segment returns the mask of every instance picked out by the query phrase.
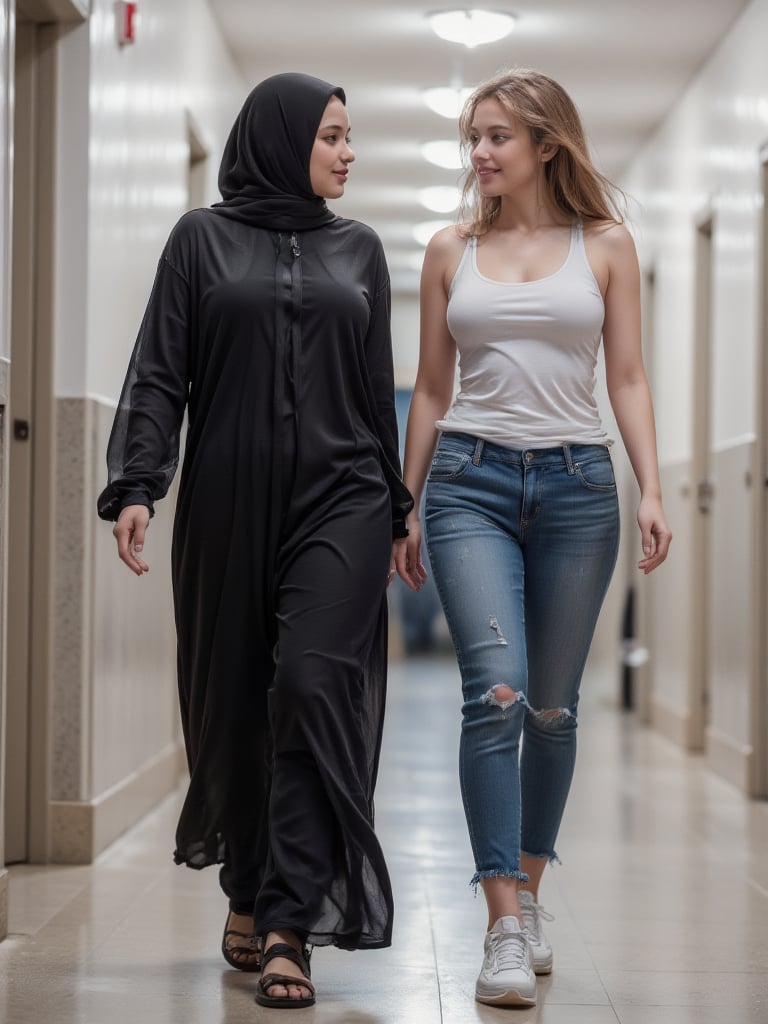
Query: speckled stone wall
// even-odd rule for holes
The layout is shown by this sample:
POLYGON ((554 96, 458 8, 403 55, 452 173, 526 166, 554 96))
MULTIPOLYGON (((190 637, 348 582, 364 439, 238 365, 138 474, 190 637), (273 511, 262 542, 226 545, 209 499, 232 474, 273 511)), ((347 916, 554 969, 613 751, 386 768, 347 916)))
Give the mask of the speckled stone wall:
POLYGON ((98 519, 95 510, 96 497, 106 481, 105 453, 114 411, 112 404, 94 399, 62 398, 56 402, 56 536, 53 615, 51 814, 51 859, 64 863, 87 863, 117 835, 146 812, 178 782, 182 763, 176 696, 175 647, 169 572, 170 538, 173 496, 160 503, 150 528, 146 551, 153 571, 139 580, 120 563, 110 525, 98 519))

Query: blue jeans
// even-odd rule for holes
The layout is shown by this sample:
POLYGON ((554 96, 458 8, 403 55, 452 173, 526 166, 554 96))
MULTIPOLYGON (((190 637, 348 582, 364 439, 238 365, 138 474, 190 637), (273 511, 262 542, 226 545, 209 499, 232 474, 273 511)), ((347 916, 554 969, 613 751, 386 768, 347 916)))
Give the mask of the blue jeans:
POLYGON ((615 564, 619 537, 617 493, 609 450, 603 445, 566 445, 555 448, 514 451, 464 434, 448 433, 441 435, 427 483, 425 517, 427 547, 461 670, 464 703, 460 752, 461 789, 476 868, 472 884, 483 878, 505 876, 527 880, 520 864, 520 854, 556 860, 555 843, 575 765, 578 689, 598 615, 615 564))

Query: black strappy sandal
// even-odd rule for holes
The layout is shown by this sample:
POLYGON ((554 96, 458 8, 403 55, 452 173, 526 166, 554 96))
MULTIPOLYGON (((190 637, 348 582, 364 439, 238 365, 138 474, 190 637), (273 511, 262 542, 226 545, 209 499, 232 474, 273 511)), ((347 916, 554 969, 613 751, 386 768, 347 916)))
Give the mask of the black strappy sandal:
POLYGON ((263 973, 257 984, 255 999, 258 1005, 275 1008, 304 1008, 315 1004, 315 990, 311 980, 309 963, 310 951, 305 947, 300 953, 287 943, 275 943, 263 954, 262 971, 265 971, 270 961, 276 958, 285 958, 296 964, 304 975, 304 980, 277 973, 263 973), (269 988, 278 985, 286 987, 299 985, 308 989, 312 994, 305 998, 275 997, 269 995, 269 988))
POLYGON ((259 973, 262 968, 261 941, 260 937, 252 933, 244 933, 237 930, 228 928, 232 911, 230 910, 227 915, 222 941, 221 952, 226 962, 234 968, 246 972, 259 973), (238 944, 228 945, 227 940, 230 935, 244 941, 238 944), (236 958, 239 953, 242 959, 236 958))

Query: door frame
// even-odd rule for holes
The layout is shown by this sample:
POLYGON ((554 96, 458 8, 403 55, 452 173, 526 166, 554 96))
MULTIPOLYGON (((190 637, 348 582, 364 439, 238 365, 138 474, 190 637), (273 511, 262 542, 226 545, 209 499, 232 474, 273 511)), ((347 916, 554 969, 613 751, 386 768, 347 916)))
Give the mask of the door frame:
POLYGON ((691 509, 691 537, 692 553, 690 575, 690 624, 686 748, 691 751, 705 751, 709 709, 710 665, 708 641, 710 564, 709 527, 708 509, 712 499, 711 460, 713 259, 713 244, 716 222, 713 203, 709 201, 694 219, 694 255, 693 389, 692 402, 692 474, 694 481, 694 498, 691 509))
POLYGON ((754 488, 753 541, 755 554, 752 587, 752 664, 750 694, 750 749, 748 772, 748 790, 751 797, 768 799, 768 630, 766 626, 768 619, 768 407, 768 272, 768 141, 760 149, 761 192, 763 197, 757 280, 758 304, 758 329, 756 363, 756 429, 754 478, 757 484, 754 488))
POLYGON ((26 820, 15 824, 13 859, 19 859, 19 835, 24 861, 45 864, 50 857, 52 655, 55 499, 55 408, 54 385, 55 351, 55 233, 57 153, 56 140, 59 25, 53 22, 37 23, 34 9, 20 3, 17 8, 15 69, 24 61, 28 85, 14 100, 14 140, 18 124, 23 141, 27 121, 32 127, 23 146, 26 159, 34 159, 32 168, 14 160, 12 234, 12 316, 27 318, 18 342, 11 338, 9 420, 25 420, 29 425, 29 440, 14 440, 11 425, 8 498, 7 656, 6 699, 9 713, 6 737, 6 767, 25 763, 20 782, 6 770, 6 835, 9 827, 9 808, 24 808, 26 820), (21 344, 31 349, 18 364, 27 381, 14 385, 14 350, 18 357, 21 344), (15 446, 28 447, 21 460, 15 446), (26 795, 19 789, 26 783, 26 795))
MULTIPOLYGON (((649 579, 637 574, 635 555, 630 551, 628 574, 635 591, 634 609, 635 617, 635 636, 639 645, 634 673, 635 681, 635 708, 639 721, 648 726, 652 721, 652 675, 649 662, 655 648, 650 611, 649 579)), ((656 318, 656 289, 657 273, 655 260, 651 259, 641 270, 641 341, 644 366, 652 397, 654 393, 656 318)))

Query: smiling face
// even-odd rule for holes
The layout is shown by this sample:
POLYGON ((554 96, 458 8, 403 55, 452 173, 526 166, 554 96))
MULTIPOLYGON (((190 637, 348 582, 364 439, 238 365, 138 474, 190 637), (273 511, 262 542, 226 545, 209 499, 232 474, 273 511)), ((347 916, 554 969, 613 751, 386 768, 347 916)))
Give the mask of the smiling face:
POLYGON ((479 190, 483 196, 490 197, 521 194, 538 186, 543 178, 544 164, 551 156, 542 147, 535 144, 527 127, 510 115, 502 104, 497 99, 486 99, 478 104, 473 116, 468 139, 473 167, 475 171, 479 190))
POLYGON ((318 196, 327 199, 335 199, 343 195, 348 173, 348 166, 356 157, 349 144, 349 135, 350 125, 346 110, 340 98, 334 95, 328 103, 322 117, 310 157, 310 179, 313 192, 318 196))

